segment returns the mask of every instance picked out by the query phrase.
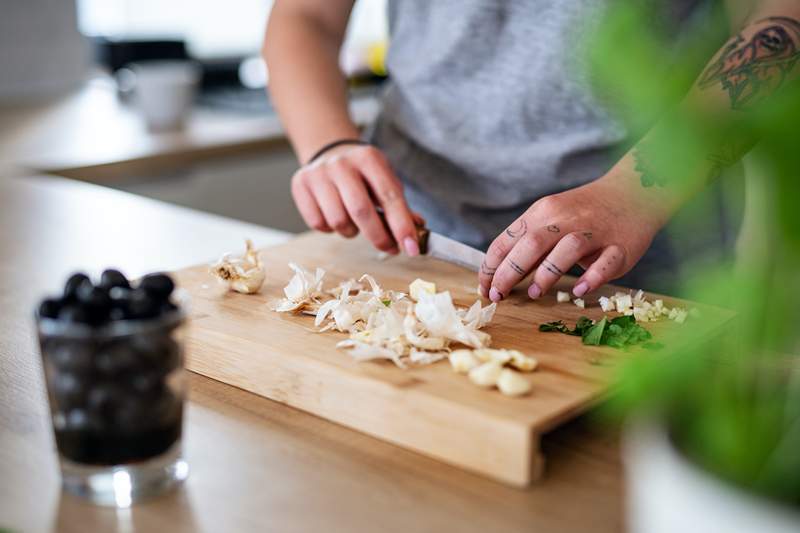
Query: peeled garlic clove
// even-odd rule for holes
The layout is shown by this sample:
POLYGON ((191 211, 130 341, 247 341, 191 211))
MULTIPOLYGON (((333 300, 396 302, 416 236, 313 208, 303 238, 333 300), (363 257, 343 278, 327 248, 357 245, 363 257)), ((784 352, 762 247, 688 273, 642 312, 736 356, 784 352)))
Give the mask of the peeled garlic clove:
POLYGON ((500 373, 496 381, 496 384, 501 393, 508 396, 519 396, 528 393, 531 389, 531 385, 529 381, 524 378, 521 374, 510 369, 503 369, 500 373))
POLYGON ((469 372, 480 364, 479 360, 474 356, 471 350, 462 349, 456 350, 450 353, 449 358, 452 368, 455 372, 464 374, 469 372))
POLYGON ((502 372, 502 364, 495 362, 487 362, 476 367, 469 371, 468 378, 475 384, 479 386, 489 388, 495 386, 502 372))
POLYGON ((516 350, 507 350, 511 357, 509 365, 523 372, 532 372, 538 365, 538 361, 534 358, 526 355, 516 350))
POLYGON ((495 362, 501 365, 508 363, 511 359, 511 355, 507 350, 486 348, 478 349, 472 351, 477 359, 482 362, 495 362))

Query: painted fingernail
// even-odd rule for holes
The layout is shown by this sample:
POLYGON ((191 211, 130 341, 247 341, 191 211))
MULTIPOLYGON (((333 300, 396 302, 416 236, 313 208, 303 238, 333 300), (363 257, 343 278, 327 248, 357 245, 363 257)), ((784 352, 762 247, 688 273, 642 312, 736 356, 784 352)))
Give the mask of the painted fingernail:
POLYGON ((503 299, 503 295, 495 287, 491 287, 489 294, 489 299, 493 302, 498 302, 503 299))
POLYGON ((541 295, 541 290, 539 286, 535 283, 532 283, 529 288, 528 290, 528 294, 531 299, 536 299, 540 297, 541 295))
POLYGON ((479 285, 479 291, 480 295, 484 298, 487 298, 488 296, 486 288, 482 285, 479 285))
POLYGON ((576 285, 573 289, 573 294, 577 297, 581 297, 587 293, 589 289, 589 285, 586 281, 582 281, 576 285))
POLYGON ((418 243, 414 239, 410 237, 406 237, 403 242, 405 250, 408 255, 412 257, 418 256, 420 252, 418 243))

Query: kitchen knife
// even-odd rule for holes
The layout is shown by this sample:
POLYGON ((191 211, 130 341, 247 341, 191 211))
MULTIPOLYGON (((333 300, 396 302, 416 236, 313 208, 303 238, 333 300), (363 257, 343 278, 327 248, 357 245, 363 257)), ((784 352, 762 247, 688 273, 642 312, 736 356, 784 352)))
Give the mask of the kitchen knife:
MULTIPOLYGON (((417 224, 416 229, 420 254, 439 259, 461 266, 475 272, 479 271, 485 257, 485 253, 460 242, 427 229, 424 225, 417 224)), ((379 206, 375 208, 390 235, 391 231, 386 220, 384 209, 379 206)))
POLYGON ((479 271, 480 267, 483 262, 485 257, 485 253, 460 242, 429 230, 425 228, 418 228, 418 240, 420 248, 420 253, 432 257, 446 261, 463 267, 475 272, 479 271))

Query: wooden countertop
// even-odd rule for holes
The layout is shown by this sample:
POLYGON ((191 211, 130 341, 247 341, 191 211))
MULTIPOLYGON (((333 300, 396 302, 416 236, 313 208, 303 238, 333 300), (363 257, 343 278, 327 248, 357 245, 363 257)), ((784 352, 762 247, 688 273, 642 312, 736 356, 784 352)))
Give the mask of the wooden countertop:
POLYGON ((179 491, 123 511, 94 507, 60 491, 57 461, 31 315, 36 301, 46 292, 57 288, 68 273, 78 268, 96 272, 108 265, 117 265, 132 275, 175 268, 212 259, 224 251, 239 247, 241 237, 250 236, 259 247, 285 241, 287 234, 86 184, 58 178, 28 177, 21 179, 0 179, 0 387, 0 528, 24 531, 277 531, 287 532, 344 531, 460 531, 620 531, 622 487, 617 436, 580 419, 545 436, 543 445, 549 458, 544 482, 526 491, 512 489, 232 387, 192 374, 184 444, 191 471, 187 484, 179 491))
MULTIPOLYGON (((276 146, 285 146, 286 141, 282 126, 275 114, 248 115, 242 112, 197 107, 193 111, 185 129, 174 132, 154 133, 147 131, 142 119, 132 107, 119 102, 112 81, 104 76, 89 81, 79 90, 51 101, 22 105, 0 105, 0 171, 2 175, 40 173, 58 174, 86 181, 106 182, 136 173, 167 169, 217 157, 264 151, 276 146)), ((351 116, 358 125, 370 123, 380 107, 375 98, 355 99, 351 104, 351 116)))

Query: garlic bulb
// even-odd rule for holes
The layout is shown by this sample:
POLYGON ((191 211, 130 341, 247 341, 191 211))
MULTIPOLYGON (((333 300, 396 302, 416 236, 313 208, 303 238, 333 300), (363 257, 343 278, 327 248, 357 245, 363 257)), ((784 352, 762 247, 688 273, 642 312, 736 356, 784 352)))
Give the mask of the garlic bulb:
POLYGON ((218 262, 211 267, 211 272, 220 280, 228 284, 230 290, 245 294, 252 294, 259 291, 265 280, 266 270, 258 254, 255 250, 251 240, 246 239, 246 251, 242 257, 232 257, 228 254, 224 255, 218 262))

